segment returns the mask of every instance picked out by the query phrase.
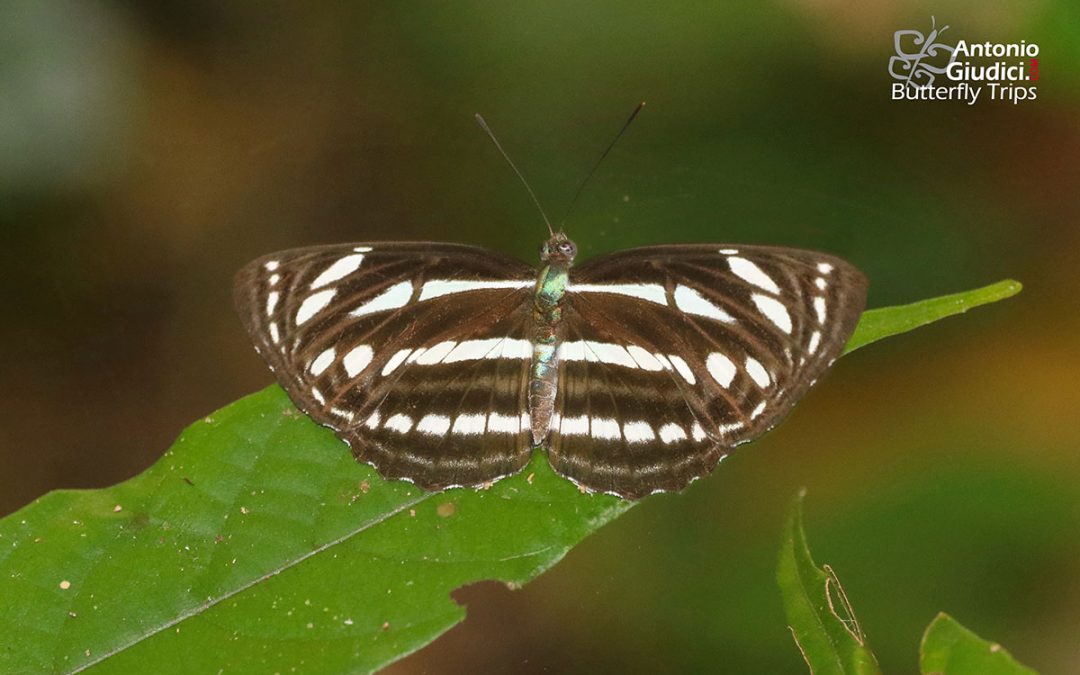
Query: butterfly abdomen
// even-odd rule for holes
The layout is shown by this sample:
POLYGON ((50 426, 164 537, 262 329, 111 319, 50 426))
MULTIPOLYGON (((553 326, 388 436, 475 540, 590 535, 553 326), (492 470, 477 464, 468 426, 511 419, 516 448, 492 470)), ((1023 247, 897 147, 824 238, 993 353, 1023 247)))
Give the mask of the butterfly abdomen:
POLYGON ((568 266, 556 263, 544 267, 538 276, 533 309, 533 351, 528 389, 530 417, 533 445, 541 445, 547 437, 558 384, 558 352, 557 347, 562 331, 562 317, 561 304, 564 298, 568 279, 568 266))

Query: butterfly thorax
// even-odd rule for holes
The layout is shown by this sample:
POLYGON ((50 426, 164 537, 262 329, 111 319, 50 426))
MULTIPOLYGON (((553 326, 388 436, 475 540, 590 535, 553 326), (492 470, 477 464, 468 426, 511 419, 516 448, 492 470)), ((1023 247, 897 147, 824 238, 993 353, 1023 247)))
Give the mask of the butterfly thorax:
POLYGON ((568 282, 569 269, 576 254, 576 245, 560 231, 541 246, 541 260, 545 263, 538 275, 534 297, 532 336, 533 350, 528 395, 532 437, 534 445, 540 445, 546 438, 553 412, 558 376, 558 344, 562 336, 562 305, 568 282))

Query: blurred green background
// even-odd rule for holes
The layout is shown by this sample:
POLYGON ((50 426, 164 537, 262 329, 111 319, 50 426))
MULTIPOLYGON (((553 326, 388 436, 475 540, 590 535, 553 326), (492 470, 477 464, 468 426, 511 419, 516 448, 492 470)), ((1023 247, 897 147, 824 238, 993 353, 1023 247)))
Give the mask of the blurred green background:
POLYGON ((1080 316, 1080 6, 1070 0, 848 2, 813 0, 734 3, 426 3, 86 2, 43 0, 0 4, 0 294, 4 299, 0 381, 0 513, 6 514, 52 488, 112 485, 152 464, 188 422, 272 381, 231 310, 231 275, 247 260, 279 248, 349 240, 436 239, 485 245, 533 260, 545 229, 523 191, 471 118, 483 112, 553 215, 560 214, 587 169, 639 99, 649 105, 594 178, 566 226, 587 256, 633 245, 669 242, 751 242, 813 247, 841 254, 868 272, 872 307, 915 300, 1013 277, 1026 284, 1019 297, 845 357, 784 424, 681 495, 652 498, 574 550, 562 564, 521 591, 484 583, 455 593, 471 607, 468 621, 390 672, 806 672, 786 627, 773 575, 783 514, 798 486, 809 487, 807 529, 816 559, 835 566, 886 672, 913 672, 921 631, 940 609, 1045 673, 1080 672, 1080 316), (887 65, 896 29, 929 30, 931 14, 955 39, 1039 42, 1041 79, 1035 102, 926 103, 890 101, 887 65))

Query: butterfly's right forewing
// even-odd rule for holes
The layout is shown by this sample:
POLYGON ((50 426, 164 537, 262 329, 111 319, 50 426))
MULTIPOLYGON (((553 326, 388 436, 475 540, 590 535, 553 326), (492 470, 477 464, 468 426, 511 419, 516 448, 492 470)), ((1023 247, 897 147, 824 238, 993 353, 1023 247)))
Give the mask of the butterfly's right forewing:
POLYGON ((295 403, 316 421, 330 427, 351 446, 356 457, 375 466, 387 478, 405 478, 427 488, 480 484, 515 472, 527 463, 530 449, 525 389, 530 357, 528 324, 535 271, 520 261, 473 247, 449 244, 373 243, 297 249, 259 258, 238 272, 234 288, 237 307, 255 344, 295 403))

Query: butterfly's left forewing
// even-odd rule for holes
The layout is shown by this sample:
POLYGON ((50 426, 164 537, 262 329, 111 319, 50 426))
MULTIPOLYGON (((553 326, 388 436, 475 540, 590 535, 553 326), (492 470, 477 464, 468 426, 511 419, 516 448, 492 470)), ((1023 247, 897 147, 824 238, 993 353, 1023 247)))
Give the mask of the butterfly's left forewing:
POLYGON ((660 246, 626 251, 599 258, 571 271, 564 315, 565 338, 560 350, 559 386, 549 442, 549 458, 555 470, 588 488, 636 498, 661 490, 678 490, 697 477, 708 474, 729 448, 757 437, 776 424, 840 354, 865 306, 866 278, 846 261, 816 252, 772 247, 660 246))
POLYGON ((407 479, 427 488, 480 484, 518 471, 529 459, 526 389, 530 355, 528 325, 535 271, 520 261, 474 247, 450 244, 375 243, 313 247, 264 256, 241 269, 233 289, 238 310, 258 349, 292 399, 305 412, 349 443, 358 459, 372 464, 386 477, 407 479))

